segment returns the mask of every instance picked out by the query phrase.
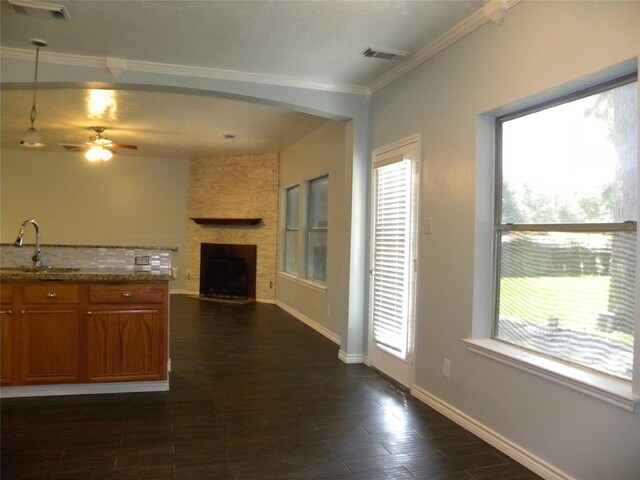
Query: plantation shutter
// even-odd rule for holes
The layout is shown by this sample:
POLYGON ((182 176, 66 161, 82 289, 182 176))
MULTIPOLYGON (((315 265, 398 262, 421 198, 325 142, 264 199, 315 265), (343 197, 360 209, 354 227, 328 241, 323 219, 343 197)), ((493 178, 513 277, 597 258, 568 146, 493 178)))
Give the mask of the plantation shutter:
POLYGON ((407 352, 410 274, 411 262, 410 254, 411 198, 412 162, 400 156, 377 163, 374 167, 375 187, 374 237, 372 273, 373 279, 372 305, 373 323, 373 338, 376 343, 398 357, 405 359, 407 352))

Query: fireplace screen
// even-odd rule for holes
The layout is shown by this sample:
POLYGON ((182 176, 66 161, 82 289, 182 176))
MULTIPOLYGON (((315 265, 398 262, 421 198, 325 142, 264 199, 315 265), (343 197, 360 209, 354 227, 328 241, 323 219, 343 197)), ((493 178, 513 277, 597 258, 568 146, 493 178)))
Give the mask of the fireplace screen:
POLYGON ((200 294, 212 298, 243 299, 251 298, 255 299, 256 285, 256 245, 248 245, 214 244, 204 243, 201 246, 200 285, 200 294))

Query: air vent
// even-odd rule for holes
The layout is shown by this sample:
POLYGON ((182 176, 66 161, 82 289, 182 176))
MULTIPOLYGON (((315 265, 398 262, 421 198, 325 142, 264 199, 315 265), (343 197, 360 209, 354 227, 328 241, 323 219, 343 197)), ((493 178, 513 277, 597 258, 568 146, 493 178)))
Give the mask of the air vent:
POLYGON ((20 14, 33 17, 54 19, 59 20, 70 20, 70 17, 65 7, 57 5, 26 0, 9 0, 9 2, 15 11, 20 14))
POLYGON ((385 49, 371 48, 367 48, 363 53, 364 56, 370 58, 378 58, 388 60, 396 60, 404 57, 408 55, 408 52, 401 51, 397 50, 385 49))

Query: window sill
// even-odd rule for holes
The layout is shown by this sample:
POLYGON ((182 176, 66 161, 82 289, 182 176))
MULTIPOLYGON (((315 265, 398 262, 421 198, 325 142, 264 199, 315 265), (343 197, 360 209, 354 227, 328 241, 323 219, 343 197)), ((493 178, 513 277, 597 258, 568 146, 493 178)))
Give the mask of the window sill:
POLYGON ((326 284, 323 284, 312 280, 304 279, 299 279, 298 282, 303 285, 312 289, 320 292, 325 293, 327 292, 327 288, 326 284))
POLYGON ((298 280, 298 276, 297 275, 282 271, 278 272, 278 274, 279 276, 295 282, 299 281, 298 280))
POLYGON ((547 357, 492 339, 464 339, 468 350, 562 385, 624 409, 633 412, 636 404, 640 403, 640 396, 633 394, 631 382, 618 379, 547 357))
POLYGON ((327 293, 327 285, 322 283, 311 280, 300 278, 296 275, 281 271, 277 273, 281 277, 304 286, 323 293, 327 293))

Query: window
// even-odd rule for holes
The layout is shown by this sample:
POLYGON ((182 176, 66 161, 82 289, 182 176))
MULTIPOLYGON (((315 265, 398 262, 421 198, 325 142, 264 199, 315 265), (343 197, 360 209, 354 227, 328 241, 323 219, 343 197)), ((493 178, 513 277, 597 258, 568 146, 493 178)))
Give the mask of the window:
POLYGON ((309 200, 308 221, 307 254, 307 279, 326 283, 327 251, 328 209, 328 199, 329 177, 322 177, 309 182, 309 200))
POLYGON ((637 75, 625 77, 557 101, 498 118, 496 124, 497 142, 496 223, 495 227, 497 288, 493 338, 514 345, 626 380, 632 379, 634 338, 636 330, 635 312, 637 229, 638 97, 637 75))
POLYGON ((297 261, 299 221, 299 187, 297 185, 286 189, 285 231, 284 242, 284 271, 291 274, 297 274, 297 261))

